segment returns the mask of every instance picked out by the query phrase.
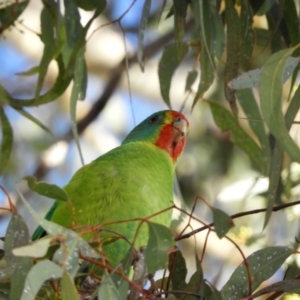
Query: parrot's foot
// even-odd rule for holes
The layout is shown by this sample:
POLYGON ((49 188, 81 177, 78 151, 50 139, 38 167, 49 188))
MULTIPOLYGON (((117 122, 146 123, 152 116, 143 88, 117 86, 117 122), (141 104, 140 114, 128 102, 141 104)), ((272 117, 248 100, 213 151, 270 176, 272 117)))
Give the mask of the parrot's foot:
MULTIPOLYGON (((146 263, 145 259, 145 255, 144 253, 145 247, 141 247, 140 250, 135 252, 134 257, 133 264, 134 272, 132 281, 139 287, 142 288, 144 287, 148 279, 148 272, 146 263)), ((128 298, 128 300, 135 300, 139 299, 140 292, 134 287, 136 286, 131 286, 130 291, 128 298)))

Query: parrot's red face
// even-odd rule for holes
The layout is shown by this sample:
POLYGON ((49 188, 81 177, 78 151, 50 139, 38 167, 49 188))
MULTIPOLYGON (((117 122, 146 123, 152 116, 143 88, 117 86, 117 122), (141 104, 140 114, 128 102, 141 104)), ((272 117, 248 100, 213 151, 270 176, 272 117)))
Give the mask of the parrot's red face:
POLYGON ((181 154, 185 146, 186 141, 186 137, 189 127, 189 123, 185 116, 181 113, 176 111, 168 111, 165 116, 165 124, 160 128, 159 132, 158 137, 155 143, 158 147, 167 151, 173 160, 175 163, 181 154))

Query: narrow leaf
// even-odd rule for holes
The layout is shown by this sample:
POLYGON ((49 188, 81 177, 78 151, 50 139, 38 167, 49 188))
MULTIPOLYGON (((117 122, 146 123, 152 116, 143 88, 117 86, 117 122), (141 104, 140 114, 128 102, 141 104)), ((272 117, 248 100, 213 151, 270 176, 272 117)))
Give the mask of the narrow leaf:
POLYGON ((44 44, 44 48, 43 53, 39 67, 39 73, 36 90, 35 91, 35 98, 38 99, 40 94, 45 77, 50 63, 53 57, 54 53, 54 44, 55 46, 54 31, 53 12, 49 6, 44 6, 44 7, 41 13, 41 39, 44 44))
POLYGON ((262 282, 266 280, 272 276, 279 268, 284 262, 293 252, 293 250, 287 247, 277 246, 279 247, 271 247, 259 250, 250 255, 247 259, 248 264, 251 277, 249 280, 248 275, 248 273, 244 262, 239 265, 236 269, 232 275, 229 280, 224 286, 221 291, 223 298, 227 300, 232 300, 244 297, 249 295, 249 281, 251 282, 251 287, 252 291, 256 290, 262 282))
POLYGON ((184 34, 184 30, 185 22, 187 11, 187 1, 185 0, 173 0, 174 23, 174 26, 175 40, 178 45, 182 43, 184 34))
POLYGON ((87 70, 84 58, 85 49, 81 48, 76 59, 75 69, 74 74, 74 82, 71 94, 70 110, 72 125, 72 130, 82 164, 84 165, 83 157, 80 145, 78 132, 76 120, 76 108, 78 100, 84 100, 86 94, 87 84, 87 70))
POLYGON ((208 89, 209 89, 213 82, 214 78, 214 72, 210 62, 209 59, 206 49, 203 49, 203 50, 200 57, 200 80, 196 94, 194 98, 192 108, 193 108, 198 101, 208 89))
POLYGON ((79 237, 71 240, 70 239, 63 243, 60 247, 55 253, 52 260, 58 264, 63 266, 65 270, 69 273, 72 278, 75 276, 79 268, 79 237))
MULTIPOLYGON (((57 60, 59 69, 59 74, 53 87, 43 95, 40 95, 38 99, 34 98, 30 99, 19 99, 9 96, 9 103, 15 108, 21 108, 26 106, 31 107, 45 104, 53 101, 63 94, 69 85, 72 79, 73 75, 68 73, 63 64, 61 60, 61 56, 60 56, 55 60, 57 60)), ((1 88, 0 90, 0 94, 2 94, 1 88)))
POLYGON ((29 2, 29 0, 24 0, 26 1, 16 1, 14 2, 2 1, 2 6, 0 10, 0 16, 1 24, 0 33, 1 33, 12 25, 14 24, 14 23, 21 14, 25 9, 27 6, 29 2), (3 8, 3 4, 5 4, 4 6, 3 8))
POLYGON ((217 125, 223 132, 230 130, 232 139, 235 144, 242 149, 259 168, 264 172, 266 169, 266 163, 263 156, 260 148, 254 141, 244 130, 238 123, 236 119, 222 106, 214 102, 206 101, 210 106, 214 119, 217 125))
POLYGON ((276 141, 272 153, 270 165, 269 181, 268 194, 268 201, 263 228, 267 228, 266 227, 270 219, 272 213, 272 209, 276 200, 278 196, 278 187, 281 175, 281 168, 283 156, 283 149, 281 145, 280 145, 278 141, 276 141))
MULTIPOLYGON (((213 5, 212 1, 208 1, 210 4, 210 8, 211 20, 215 20, 212 22, 210 22, 209 29, 210 27, 210 32, 211 36, 210 41, 210 46, 212 54, 218 59, 221 59, 222 56, 224 51, 225 43, 225 35, 223 25, 222 15, 220 14, 219 13, 219 9, 213 5)), ((216 70, 212 70, 212 72, 214 71, 216 70)), ((221 1, 218 2, 221 3, 221 1)), ((213 68, 216 69, 216 67, 213 68)))
POLYGON ((256 100, 251 89, 240 90, 236 91, 237 98, 243 109, 248 119, 249 124, 259 141, 262 153, 262 160, 264 161, 264 165, 263 174, 267 175, 269 171, 271 153, 270 146, 269 138, 266 132, 265 126, 256 100))
POLYGON ((28 245, 30 240, 28 228, 26 224, 19 214, 13 213, 9 224, 6 232, 4 246, 5 256, 4 258, 7 262, 7 266, 0 271, 1 277, 5 276, 8 272, 7 267, 11 273, 10 280, 11 284, 10 299, 19 299, 23 291, 25 280, 28 273, 32 265, 32 260, 27 257, 17 257, 13 255, 13 248, 21 246, 28 245))
POLYGON ((250 58, 251 58, 254 44, 254 33, 252 24, 253 22, 253 16, 251 7, 249 1, 241 1, 240 23, 241 25, 241 37, 243 42, 241 44, 241 50, 240 59, 242 60, 246 60, 250 58))
POLYGON ((90 11, 99 8, 99 6, 105 7, 106 5, 106 0, 74 0, 75 4, 79 7, 85 10, 90 11))
POLYGON ((188 75, 186 81, 185 91, 187 91, 191 90, 191 87, 194 83, 197 78, 198 74, 198 72, 194 70, 195 71, 192 71, 188 72, 188 75))
POLYGON ((43 196, 57 200, 63 201, 67 201, 68 197, 65 191, 56 185, 52 184, 49 184, 45 182, 37 182, 35 177, 31 176, 27 176, 23 178, 27 181, 27 183, 30 189, 43 196))
POLYGON ((234 225, 233 221, 230 216, 223 211, 219 209, 214 208, 213 211, 214 228, 215 228, 217 235, 220 239, 223 238, 234 225))
POLYGON ((232 0, 225 0, 226 10, 225 12, 227 28, 227 40, 226 44, 227 46, 227 56, 224 75, 224 81, 225 85, 224 90, 226 99, 229 103, 234 116, 237 116, 238 110, 237 112, 237 107, 235 97, 235 91, 228 86, 228 82, 237 77, 239 64, 240 54, 240 45, 241 41, 240 30, 240 19, 233 3, 232 0))
POLYGON ((4 172, 9 162, 12 150, 13 144, 13 133, 12 128, 6 115, 4 111, 3 107, 0 106, 0 124, 2 132, 2 138, 0 152, 0 176, 4 172))
POLYGON ((167 263, 168 251, 174 244, 173 236, 170 230, 166 227, 160 224, 152 222, 147 222, 149 230, 149 238, 147 246, 145 255, 149 273, 154 274, 156 270, 165 269, 167 263))
POLYGON ((100 258, 100 255, 84 240, 80 237, 73 231, 55 223, 49 221, 39 216, 30 206, 24 198, 20 192, 19 194, 20 198, 27 209, 35 221, 48 232, 48 234, 55 236, 59 236, 63 235, 65 236, 65 240, 66 242, 70 241, 77 240, 78 246, 79 249, 82 255, 85 256, 95 258, 100 258))
POLYGON ((166 104, 170 107, 170 101, 169 92, 171 84, 171 80, 174 73, 176 69, 188 51, 188 44, 186 43, 179 44, 181 45, 173 44, 169 45, 165 47, 162 57, 159 63, 158 75, 159 75, 160 88, 161 94, 166 104))
POLYGON ((288 130, 287 130, 282 112, 282 103, 281 99, 282 91, 282 78, 284 69, 288 59, 295 49, 294 47, 289 49, 280 51, 272 55, 267 61, 263 69, 260 87, 259 91, 261 103, 261 109, 263 117, 271 132, 283 148, 292 159, 300 163, 300 152, 299 148, 289 134, 288 130))
POLYGON ((185 289, 187 285, 185 281, 186 280, 187 270, 186 264, 181 252, 178 248, 176 251, 174 249, 169 255, 169 263, 168 268, 170 273, 170 277, 172 282, 172 289, 175 290, 185 290, 185 289))
POLYGON ((116 287, 109 274, 108 274, 106 270, 102 279, 101 284, 98 293, 98 299, 115 300, 122 300, 124 299, 119 293, 116 287))
POLYGON ((143 8, 140 22, 139 26, 138 37, 138 43, 137 56, 138 62, 142 72, 144 72, 144 60, 143 56, 144 38, 144 34, 147 26, 150 13, 151 4, 151 0, 145 0, 143 8))
POLYGON ((256 14, 256 15, 261 16, 265 14, 269 11, 276 1, 277 0, 265 0, 261 6, 259 10, 256 14))
POLYGON ((72 55, 79 50, 74 48, 80 39, 81 35, 83 32, 83 28, 80 22, 80 16, 78 8, 74 2, 70 0, 64 0, 65 10, 65 15, 64 22, 66 33, 66 42, 64 45, 62 53, 63 55, 63 61, 66 68, 73 67, 75 61, 75 57, 72 55))
POLYGON ((48 237, 46 237, 38 240, 31 244, 25 246, 19 247, 13 249, 12 252, 15 256, 23 256, 35 258, 41 258, 45 256, 53 240, 52 236, 48 237))
POLYGON ((61 278, 63 273, 63 270, 58 266, 52 262, 48 260, 42 260, 33 266, 30 271, 26 279, 23 292, 22 295, 21 300, 34 300, 38 292, 42 286, 45 281, 51 279, 61 278))
POLYGON ((300 294, 300 290, 299 279, 287 279, 289 280, 285 280, 278 282, 277 282, 266 287, 253 294, 253 298, 259 297, 259 296, 273 292, 279 292, 277 291, 284 293, 284 292, 289 293, 295 293, 300 294))
POLYGON ((69 272, 64 271, 62 276, 61 283, 61 292, 62 300, 74 300, 78 299, 79 300, 79 297, 78 292, 74 284, 73 280, 68 273, 69 272))
POLYGON ((15 75, 22 76, 30 76, 35 75, 39 73, 39 66, 35 66, 26 71, 22 72, 15 73, 17 74, 15 75))
MULTIPOLYGON (((235 90, 250 88, 259 87, 260 85, 260 81, 263 68, 258 68, 244 73, 236 78, 232 79, 228 84, 232 89, 237 89, 235 90)), ((294 70, 297 66, 300 60, 300 57, 289 57, 284 69, 284 72, 282 78, 282 84, 284 84, 290 77, 294 70)))
POLYGON ((32 115, 25 110, 20 108, 16 108, 17 111, 22 115, 34 123, 42 129, 47 132, 51 135, 53 136, 53 135, 50 129, 46 126, 40 121, 32 115))

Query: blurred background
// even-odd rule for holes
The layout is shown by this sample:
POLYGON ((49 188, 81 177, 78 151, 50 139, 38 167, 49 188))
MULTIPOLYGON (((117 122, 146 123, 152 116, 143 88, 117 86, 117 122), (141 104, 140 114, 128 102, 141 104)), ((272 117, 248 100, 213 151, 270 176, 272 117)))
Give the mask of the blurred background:
MULTIPOLYGON (((166 17, 172 7, 172 1, 152 1, 149 26, 145 33, 145 69, 143 73, 135 59, 138 43, 138 28, 144 1, 120 0, 109 0, 103 14, 95 20, 89 31, 85 54, 88 71, 88 83, 86 99, 77 102, 77 120, 84 119, 100 102, 105 92, 110 95, 95 119, 87 118, 88 125, 80 134, 80 143, 85 164, 120 144, 123 139, 133 127, 153 112, 168 108, 161 97, 158 75, 158 66, 164 46, 173 41, 174 19, 166 17), (124 61, 127 57, 129 69, 125 70, 124 61)), ((231 142, 230 132, 223 133, 215 124, 207 102, 200 99, 192 111, 193 92, 185 91, 187 73, 194 70, 197 60, 196 53, 190 51, 173 76, 170 92, 172 110, 183 110, 190 122, 190 129, 187 146, 177 168, 177 203, 188 211, 196 204, 194 215, 205 223, 212 222, 212 212, 209 206, 196 197, 201 197, 211 205, 231 214, 265 207, 268 180, 251 161, 248 156, 231 142)), ((7 170, 0 179, 0 183, 6 187, 32 232, 36 226, 18 200, 17 190, 23 194, 33 208, 42 215, 46 213, 53 202, 29 191, 22 177, 34 174, 38 179, 64 187, 78 168, 82 166, 76 145, 70 134, 70 87, 58 100, 38 107, 26 108, 28 112, 50 129, 50 134, 6 105, 5 110, 13 127, 14 137, 13 153, 7 170)), ((43 44, 38 35, 40 31, 40 16, 42 5, 40 1, 30 1, 27 7, 13 27, 5 31, 0 41, 0 83, 15 98, 33 98, 38 75, 26 76, 20 74, 38 65, 42 56, 43 44)), ((298 233, 300 209, 295 207, 273 214, 268 229, 263 231, 264 214, 255 214, 234 220, 236 226, 228 234, 240 245, 246 255, 267 245, 291 245, 298 233)), ((203 264, 205 277, 218 287, 222 286, 242 259, 234 245, 225 239, 220 240, 214 233, 210 233, 206 246, 203 264)), ((201 257, 207 232, 205 231, 180 243, 180 247, 187 258, 190 276, 193 272, 194 251, 201 257)), ((223 92, 224 57, 216 64, 218 76, 203 98, 221 103, 228 107, 223 92)), ((253 59, 241 67, 245 70, 259 68, 270 54, 270 48, 257 44, 253 50, 253 59)), ((287 157, 287 163, 282 174, 296 183, 300 180, 299 164, 290 164, 287 157)), ((54 84, 58 71, 54 61, 49 67, 42 91, 46 91, 54 84)), ((10 216, 1 211, 0 235, 4 236, 10 216)), ((268 28, 265 16, 256 16, 253 24, 258 28, 268 28)), ((255 138, 241 110, 239 123, 251 136, 255 138)), ((80 9, 82 25, 89 20, 92 13, 80 9)), ((299 191, 294 183, 288 201, 297 200, 299 191)), ((6 195, 0 193, 1 206, 8 207, 6 195)), ((192 221, 192 229, 201 228, 201 223, 192 221)), ((192 90, 197 88, 199 77, 192 86, 192 90)), ((178 227, 177 234, 184 228, 182 223, 178 227)), ((174 211, 174 219, 178 218, 179 213, 174 211)), ((282 276, 282 271, 275 276, 282 276)), ((187 34, 186 41, 191 37, 187 34)))

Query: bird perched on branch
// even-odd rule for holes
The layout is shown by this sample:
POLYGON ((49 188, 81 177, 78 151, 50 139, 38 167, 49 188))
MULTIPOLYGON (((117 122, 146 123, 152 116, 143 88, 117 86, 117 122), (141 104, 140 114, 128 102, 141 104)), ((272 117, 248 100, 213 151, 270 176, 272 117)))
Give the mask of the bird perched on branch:
MULTIPOLYGON (((188 121, 182 113, 170 110, 165 110, 153 114, 138 125, 130 132, 121 145, 79 169, 64 188, 68 196, 69 201, 56 201, 47 214, 45 218, 63 226, 70 228, 86 225, 91 226, 99 225, 100 231, 100 238, 103 243, 103 250, 113 267, 122 259, 130 248, 130 243, 134 243, 135 248, 146 245, 148 238, 148 229, 145 223, 138 230, 138 234, 136 235, 139 221, 131 221, 136 218, 145 218, 157 213, 159 213, 150 220, 169 227, 171 222, 171 210, 162 211, 173 204, 173 180, 176 163, 183 151, 186 141, 186 136, 189 125, 188 121), (119 221, 130 220, 125 222, 119 221)), ((39 226, 33 235, 33 240, 45 235, 44 229, 39 226)), ((89 240, 96 235, 90 233, 83 238, 89 240)))

